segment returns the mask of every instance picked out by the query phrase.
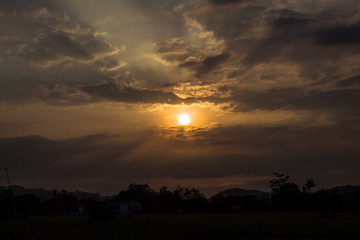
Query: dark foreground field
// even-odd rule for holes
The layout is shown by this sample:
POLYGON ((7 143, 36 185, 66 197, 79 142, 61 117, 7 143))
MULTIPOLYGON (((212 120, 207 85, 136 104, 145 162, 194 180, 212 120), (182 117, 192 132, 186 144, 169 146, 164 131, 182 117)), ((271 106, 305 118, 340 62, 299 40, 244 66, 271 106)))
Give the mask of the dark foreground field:
POLYGON ((360 214, 340 214, 335 217, 330 217, 323 214, 295 214, 273 213, 257 213, 255 214, 183 214, 161 215, 154 214, 142 215, 132 215, 116 216, 108 221, 94 222, 88 221, 86 217, 77 216, 61 217, 30 217, 25 220, 16 220, 4 222, 0 222, 0 240, 15 239, 47 239, 51 240, 84 239, 88 240, 97 239, 101 240, 114 239, 207 239, 327 239, 360 239, 360 214))

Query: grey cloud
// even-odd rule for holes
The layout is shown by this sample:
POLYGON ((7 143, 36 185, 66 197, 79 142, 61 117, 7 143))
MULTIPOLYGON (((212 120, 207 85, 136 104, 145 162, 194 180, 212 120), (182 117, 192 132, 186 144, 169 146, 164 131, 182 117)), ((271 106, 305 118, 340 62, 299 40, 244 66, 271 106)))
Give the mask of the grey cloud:
POLYGON ((12 11, 4 12, 0 17, 1 21, 0 26, 3 30, 4 34, 8 36, 6 41, 2 43, 4 49, 2 55, 7 58, 12 57, 26 59, 28 63, 40 66, 45 67, 66 62, 87 61, 93 61, 106 56, 112 55, 119 50, 110 45, 111 44, 100 38, 96 37, 94 33, 88 28, 80 25, 77 21, 71 19, 67 13, 60 10, 50 10, 46 4, 41 7, 27 7, 19 11, 12 11))
POLYGON ((330 45, 340 45, 355 44, 359 44, 360 42, 360 23, 358 22, 353 24, 347 25, 343 25, 331 26, 326 28, 322 28, 317 31, 315 36, 319 43, 319 44, 330 45))
POLYGON ((190 13, 190 16, 196 20, 204 26, 206 30, 213 31, 216 37, 225 40, 229 48, 235 47, 237 45, 241 47, 243 39, 249 38, 248 33, 254 29, 258 28, 258 24, 262 24, 261 21, 263 17, 267 16, 267 8, 261 6, 255 5, 250 4, 235 8, 230 5, 225 5, 223 9, 214 8, 210 8, 206 11, 190 13))
POLYGON ((56 33, 47 32, 42 34, 40 39, 37 39, 36 43, 31 45, 32 49, 28 51, 23 54, 25 57, 29 57, 30 62, 33 64, 41 66, 42 65, 46 65, 44 66, 60 63, 67 61, 94 61, 99 56, 104 56, 110 55, 116 51, 110 44, 104 41, 97 39, 93 36, 89 35, 84 39, 75 39, 70 35, 62 32, 56 33))
POLYGON ((196 76, 199 77, 203 74, 205 74, 209 72, 217 67, 228 59, 230 55, 229 53, 222 53, 222 54, 214 56, 211 56, 204 59, 201 64, 197 70, 196 76))
POLYGON ((21 10, 26 9, 31 7, 36 8, 47 6, 52 9, 57 8, 58 8, 57 4, 55 3, 58 1, 50 0, 34 0, 30 2, 28 1, 17 0, 13 0, 11 1, 2 1, 1 4, 2 8, 8 10, 21 10))
POLYGON ((199 78, 203 75, 208 73, 212 71, 212 70, 216 70, 217 67, 225 62, 230 56, 230 54, 226 52, 223 53, 215 56, 211 56, 207 57, 202 61, 201 62, 193 61, 188 61, 183 63, 178 66, 181 67, 186 67, 191 68, 195 70, 195 75, 198 79, 199 78))
POLYGON ((200 63, 194 60, 190 60, 192 61, 187 61, 183 63, 179 64, 180 69, 181 68, 185 68, 183 67, 188 68, 196 66, 199 66, 200 64, 200 63))
POLYGON ((224 98, 213 96, 204 98, 194 99, 187 98, 187 101, 205 101, 217 103, 232 103, 232 111, 245 112, 256 110, 273 111, 279 110, 300 111, 310 111, 327 113, 333 116, 337 122, 346 122, 352 119, 358 119, 360 116, 360 112, 358 109, 360 102, 360 91, 357 89, 342 89, 323 91, 316 90, 306 91, 300 88, 276 89, 271 89, 265 92, 243 91, 237 91, 224 85, 218 90, 230 93, 231 97, 224 98))
POLYGON ((66 5, 53 1, 36 1, 31 2, 16 1, 1 1, 2 12, 0 16, 0 53, 1 57, 0 72, 0 101, 16 103, 33 102, 40 99, 51 104, 66 104, 74 105, 94 101, 83 95, 76 94, 76 90, 69 90, 76 85, 88 85, 113 79, 114 74, 110 71, 118 69, 126 63, 113 56, 123 48, 113 46, 108 42, 95 34, 93 30, 80 23, 65 12, 65 8, 58 7, 66 5), (54 89, 54 86, 65 86, 66 89, 54 89))
POLYGON ((144 138, 138 135, 137 139, 128 137, 126 139, 115 135, 103 134, 97 134, 74 139, 57 141, 51 140, 38 136, 31 136, 1 139, 0 144, 2 163, 20 174, 26 174, 32 178, 41 177, 73 177, 80 174, 83 169, 85 175, 89 175, 93 174, 98 170, 103 169, 107 167, 111 167, 115 160, 127 154, 130 150, 138 147, 142 142, 144 138))
POLYGON ((360 86, 360 75, 357 75, 337 82, 337 86, 342 87, 343 87, 360 86))
POLYGON ((252 176, 262 176, 274 171, 281 170, 286 172, 290 172, 296 175, 311 174, 310 176, 322 178, 327 175, 331 175, 331 171, 338 169, 343 177, 346 171, 353 176, 352 166, 358 165, 356 159, 360 152, 356 147, 356 141, 358 141, 357 130, 345 130, 340 126, 328 128, 317 128, 293 129, 289 127, 247 127, 235 126, 233 127, 221 127, 211 130, 206 137, 207 140, 194 141, 193 145, 198 149, 209 147, 216 149, 214 153, 200 157, 189 159, 191 163, 175 163, 173 168, 177 170, 175 174, 178 178, 221 177, 238 174, 252 176), (322 174, 315 172, 319 169, 322 169, 322 174), (337 144, 340 140, 344 144, 337 144), (228 150, 232 151, 231 155, 228 150))
POLYGON ((82 47, 80 43, 75 42, 67 35, 61 33, 56 35, 54 34, 50 34, 45 36, 41 39, 38 40, 38 46, 33 49, 29 54, 31 61, 42 63, 47 63, 48 61, 52 61, 64 58, 66 57, 84 59, 91 59, 92 57, 90 53, 83 47, 82 47))
MULTIPOLYGON (((334 80, 341 68, 341 62, 337 62, 338 59, 349 59, 356 56, 360 50, 358 43, 358 30, 359 26, 357 12, 337 11, 328 12, 335 3, 329 2, 324 9, 312 13, 302 12, 299 6, 296 11, 284 8, 280 9, 270 5, 256 5, 254 1, 252 4, 248 4, 235 8, 230 5, 225 5, 220 9, 215 7, 199 12, 193 11, 190 16, 198 21, 208 30, 214 32, 215 36, 225 41, 228 52, 235 54, 239 57, 230 64, 234 67, 245 68, 250 72, 255 65, 272 63, 289 64, 296 66, 300 71, 300 77, 307 81, 316 82, 334 80), (332 69, 333 74, 328 70, 332 69)), ((348 7, 352 6, 356 8, 357 3, 350 1, 345 3, 348 7)), ((319 7, 321 3, 317 2, 313 4, 319 7)), ((241 76, 234 76, 241 80, 241 76)))
POLYGON ((6 61, 0 65, 0 101, 6 103, 28 103, 41 100, 51 104, 72 105, 82 104, 94 101, 88 98, 87 98, 85 93, 81 94, 75 85, 92 85, 99 82, 99 80, 110 80, 109 73, 100 71, 92 65, 88 64, 75 64, 71 67, 67 67, 65 72, 62 67, 58 68, 46 68, 39 72, 37 69, 27 65, 26 63, 17 61, 6 61), (18 64, 23 64, 21 71, 18 70, 18 64))
POLYGON ((226 182, 227 177, 237 175, 254 177, 270 175, 273 171, 282 171, 299 178, 314 177, 320 185, 345 184, 360 180, 358 174, 353 171, 359 167, 358 157, 360 153, 358 148, 359 132, 354 128, 345 129, 340 126, 335 126, 328 128, 304 128, 298 129, 284 126, 276 128, 272 127, 252 127, 234 126, 232 127, 219 127, 203 132, 203 138, 165 138, 154 132, 144 132, 134 136, 101 134, 66 140, 56 141, 34 136, 0 139, 0 148, 2 163, 10 167, 17 177, 28 184, 41 178, 51 185, 55 178, 70 179, 77 179, 78 186, 71 185, 77 188, 86 188, 97 181, 107 181, 112 187, 113 193, 119 191, 117 181, 135 181, 141 179, 149 182, 153 179, 172 178, 179 182, 183 179, 221 178, 226 182), (335 179, 330 179, 335 175, 342 178, 340 183, 335 179))
POLYGON ((245 110, 252 110, 256 109, 271 110, 285 109, 290 110, 301 110, 322 109, 335 110, 353 109, 360 104, 360 91, 347 89, 343 90, 319 91, 310 91, 306 92, 302 89, 274 89, 263 93, 249 92, 243 92, 235 97, 240 104, 239 108, 245 110))
POLYGON ((112 101, 116 101, 132 103, 159 103, 176 104, 183 103, 188 104, 202 102, 210 102, 218 104, 223 103, 233 103, 235 107, 233 110, 244 112, 256 110, 258 109, 267 111, 282 110, 298 111, 299 110, 318 110, 344 114, 343 116, 345 120, 350 114, 354 116, 359 116, 360 112, 356 110, 360 102, 360 91, 356 89, 340 89, 324 91, 315 90, 307 91, 301 88, 273 89, 264 92, 244 91, 236 90, 230 87, 224 86, 219 88, 220 93, 209 97, 198 97, 181 98, 170 92, 165 92, 160 90, 138 89, 111 82, 79 87, 77 88, 93 97, 112 101), (221 97, 221 92, 229 92, 231 97, 221 97))
POLYGON ((313 19, 297 17, 295 16, 288 16, 290 17, 285 17, 277 19, 273 22, 274 28, 276 30, 286 31, 287 34, 295 32, 296 33, 300 33, 304 31, 305 30, 306 32, 306 28, 309 27, 310 24, 314 22, 314 20, 313 19))
POLYGON ((217 5, 223 5, 227 4, 236 3, 248 2, 250 0, 207 0, 210 2, 217 5))
POLYGON ((164 59, 174 64, 178 64, 178 62, 183 62, 190 57, 192 57, 197 54, 191 47, 192 46, 186 46, 184 39, 180 38, 173 38, 168 41, 162 42, 157 43, 157 53, 164 59))
POLYGON ((161 103, 176 104, 180 103, 182 99, 178 97, 178 96, 171 92, 166 92, 159 90, 139 89, 132 87, 127 86, 123 86, 119 84, 111 82, 107 82, 109 83, 105 83, 94 85, 84 86, 79 89, 83 91, 92 96, 99 97, 107 100, 134 103, 161 103))
POLYGON ((126 66, 127 64, 127 62, 114 59, 110 57, 111 58, 103 59, 102 61, 98 61, 94 63, 99 67, 99 69, 102 71, 114 71, 126 66))

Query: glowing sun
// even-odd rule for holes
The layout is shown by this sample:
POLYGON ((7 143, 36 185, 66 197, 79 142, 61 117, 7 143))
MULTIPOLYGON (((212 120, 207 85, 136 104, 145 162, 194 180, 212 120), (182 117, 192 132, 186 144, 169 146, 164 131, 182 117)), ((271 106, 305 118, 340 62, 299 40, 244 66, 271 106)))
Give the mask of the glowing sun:
POLYGON ((181 114, 178 119, 179 123, 182 125, 188 125, 191 121, 191 120, 188 114, 181 114))

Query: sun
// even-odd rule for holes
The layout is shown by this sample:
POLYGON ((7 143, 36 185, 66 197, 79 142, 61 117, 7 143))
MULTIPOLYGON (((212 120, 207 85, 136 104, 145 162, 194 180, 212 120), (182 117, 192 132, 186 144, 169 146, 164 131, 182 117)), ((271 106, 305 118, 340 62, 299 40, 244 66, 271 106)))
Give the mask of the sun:
POLYGON ((178 120, 181 125, 188 125, 191 121, 191 120, 188 114, 183 114, 179 115, 179 116, 178 120))

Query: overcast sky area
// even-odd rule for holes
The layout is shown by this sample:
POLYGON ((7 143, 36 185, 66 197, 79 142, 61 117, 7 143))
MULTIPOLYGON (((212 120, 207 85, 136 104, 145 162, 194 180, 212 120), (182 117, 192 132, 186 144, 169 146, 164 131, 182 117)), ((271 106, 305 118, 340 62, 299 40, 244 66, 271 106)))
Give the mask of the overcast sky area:
MULTIPOLYGON (((307 178, 314 178, 319 188, 360 183, 360 4, 358 0, 90 0, 34 0, 30 1, 0 0, 0 167, 8 167, 13 184, 36 188, 78 190, 115 194, 132 183, 148 184, 155 189, 165 185, 171 188, 179 185, 199 188, 203 193, 212 194, 224 189, 236 187, 269 191, 268 183, 274 172, 286 173, 298 184, 304 183, 307 178), (189 114, 191 121, 187 126, 179 126, 178 116, 183 113, 189 114)), ((1 173, 0 185, 7 185, 5 174, 1 173)))

